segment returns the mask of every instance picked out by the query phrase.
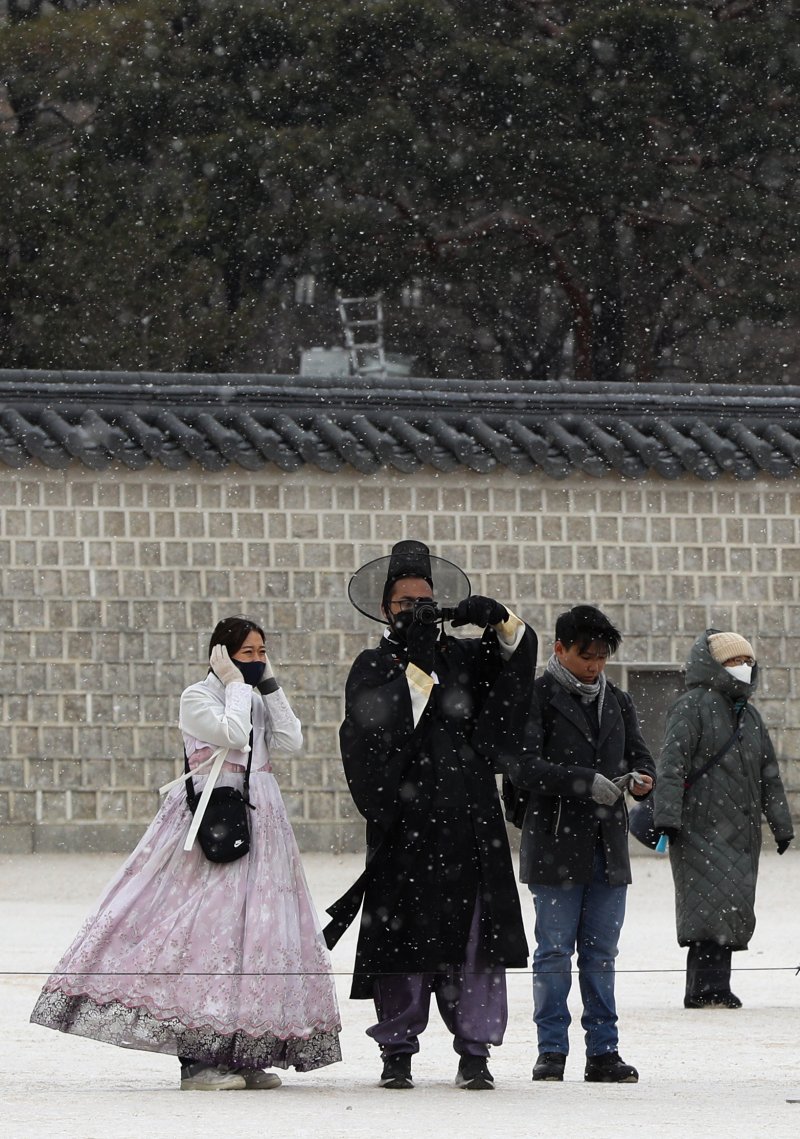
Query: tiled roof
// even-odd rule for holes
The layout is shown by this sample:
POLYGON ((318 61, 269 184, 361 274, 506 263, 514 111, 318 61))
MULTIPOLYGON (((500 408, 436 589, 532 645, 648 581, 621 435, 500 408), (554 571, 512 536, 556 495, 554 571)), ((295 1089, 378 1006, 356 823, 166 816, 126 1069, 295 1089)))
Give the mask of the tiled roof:
POLYGON ((641 478, 651 471, 667 479, 690 473, 707 480, 727 473, 744 480, 763 472, 784 479, 800 468, 800 388, 716 385, 471 381, 416 379, 331 379, 243 374, 211 375, 139 373, 0 371, 0 462, 16 469, 37 461, 56 469, 77 461, 97 471, 117 466, 139 469, 155 462, 174 470, 196 464, 213 471, 232 464, 253 471, 271 464, 288 471, 307 464, 332 472, 347 466, 368 474, 385 467, 408 473, 426 465, 445 472, 461 467, 483 473, 503 466, 521 475, 536 468, 557 479, 578 471, 598 477, 612 471, 629 478, 641 478))

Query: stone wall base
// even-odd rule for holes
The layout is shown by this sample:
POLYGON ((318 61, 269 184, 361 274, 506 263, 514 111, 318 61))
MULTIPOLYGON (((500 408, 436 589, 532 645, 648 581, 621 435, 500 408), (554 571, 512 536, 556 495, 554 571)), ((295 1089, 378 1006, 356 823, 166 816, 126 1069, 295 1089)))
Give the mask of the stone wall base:
MULTIPOLYGON (((51 853, 128 853, 133 850, 146 829, 146 825, 130 823, 86 824, 54 824, 33 823, 0 825, 0 854, 51 853)), ((337 854, 357 852, 364 849, 364 826, 357 824, 342 822, 299 822, 294 824, 294 831, 301 851, 337 854)))

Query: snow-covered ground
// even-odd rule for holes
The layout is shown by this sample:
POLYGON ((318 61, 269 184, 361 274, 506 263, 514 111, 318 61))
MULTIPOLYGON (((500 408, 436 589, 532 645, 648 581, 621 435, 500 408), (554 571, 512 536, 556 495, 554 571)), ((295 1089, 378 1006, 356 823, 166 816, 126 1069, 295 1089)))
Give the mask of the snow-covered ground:
MULTIPOLYGON (((347 999, 354 931, 334 951, 343 1016, 343 1063, 304 1076, 288 1071, 278 1091, 178 1094, 178 1066, 173 1058, 124 1050, 51 1032, 27 1022, 41 983, 121 859, 113 855, 0 857, 0 1130, 9 1139, 196 1139, 214 1136, 286 1136, 295 1139, 381 1139, 410 1135, 436 1138, 615 1139, 626 1136, 685 1139, 722 1135, 733 1138, 797 1139, 800 1134, 800 1105, 786 1100, 800 1090, 800 946, 800 850, 778 858, 770 842, 763 856, 758 901, 759 924, 749 952, 735 955, 734 988, 746 1005, 741 1011, 685 1011, 682 1006, 684 952, 675 944, 671 879, 667 859, 644 852, 636 858, 619 961, 618 992, 622 1056, 640 1069, 639 1085, 611 1086, 584 1084, 580 1027, 573 1025, 572 1052, 564 1084, 532 1084, 529 1074, 536 1052, 531 1016, 530 977, 522 971, 509 976, 510 1022, 505 1044, 492 1055, 496 1091, 472 1094, 454 1087, 457 1058, 435 1011, 414 1064, 415 1090, 400 1093, 378 1089, 378 1049, 363 1033, 372 1020, 372 1004, 347 999)), ((358 856, 307 855, 304 863, 320 912, 356 877, 362 861, 358 856)), ((532 907, 526 894, 522 903, 529 919, 532 907)))

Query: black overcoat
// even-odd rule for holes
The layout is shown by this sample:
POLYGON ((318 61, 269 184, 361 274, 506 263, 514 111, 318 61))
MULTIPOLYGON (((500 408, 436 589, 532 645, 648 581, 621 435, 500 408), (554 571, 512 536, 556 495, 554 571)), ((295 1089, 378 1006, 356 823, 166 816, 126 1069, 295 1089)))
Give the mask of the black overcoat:
POLYGON ((495 767, 501 755, 521 746, 535 672, 536 636, 529 627, 509 661, 502 660, 495 631, 488 628, 481 639, 442 638, 437 646, 434 670, 439 678, 415 727, 402 647, 387 638, 355 659, 347 682, 345 718, 339 734, 345 773, 355 804, 367 822, 367 861, 364 875, 329 911, 333 919, 324 932, 331 947, 363 906, 351 997, 370 998, 377 974, 435 972, 462 964, 476 900, 481 899, 480 951, 486 965, 525 967, 528 953, 506 830, 497 790, 495 767))
POLYGON ((589 792, 596 772, 612 780, 634 770, 655 777, 655 765, 641 733, 633 703, 629 695, 608 682, 597 736, 577 700, 548 672, 535 681, 532 708, 523 752, 507 756, 507 771, 514 786, 531 791, 521 830, 520 851, 520 877, 523 882, 542 885, 587 884, 592 881, 595 848, 599 837, 604 847, 609 885, 623 885, 631 882, 627 811, 623 795, 612 807, 594 803, 589 792))

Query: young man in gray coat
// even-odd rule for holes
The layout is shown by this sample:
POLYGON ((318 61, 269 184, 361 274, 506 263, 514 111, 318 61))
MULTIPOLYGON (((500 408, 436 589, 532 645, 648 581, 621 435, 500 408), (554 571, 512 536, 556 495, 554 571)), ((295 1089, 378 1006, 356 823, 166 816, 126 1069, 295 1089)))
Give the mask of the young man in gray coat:
POLYGON ((636 1083, 639 1073, 619 1057, 614 967, 631 876, 624 791, 643 799, 653 788, 655 770, 630 697, 605 679, 604 666, 621 641, 621 634, 599 609, 582 604, 561 615, 556 622, 554 651, 543 676, 535 681, 531 716, 523 754, 507 757, 507 772, 514 787, 530 792, 521 832, 520 875, 533 894, 536 918, 533 991, 539 1050, 532 1079, 562 1081, 569 1047, 571 959, 576 947, 586 1046, 585 1081, 609 1083, 636 1083))
POLYGON ((679 944, 688 948, 684 1007, 738 1009, 742 1003, 730 988, 732 950, 746 950, 755 927, 754 903, 761 842, 761 815, 765 816, 776 841, 778 853, 783 854, 793 837, 792 823, 771 739, 758 711, 749 703, 757 684, 757 667, 752 644, 735 632, 708 630, 695 640, 684 674, 687 690, 669 710, 663 747, 658 763, 659 781, 655 804, 655 829, 669 838, 669 850, 676 895, 677 936, 679 944))

